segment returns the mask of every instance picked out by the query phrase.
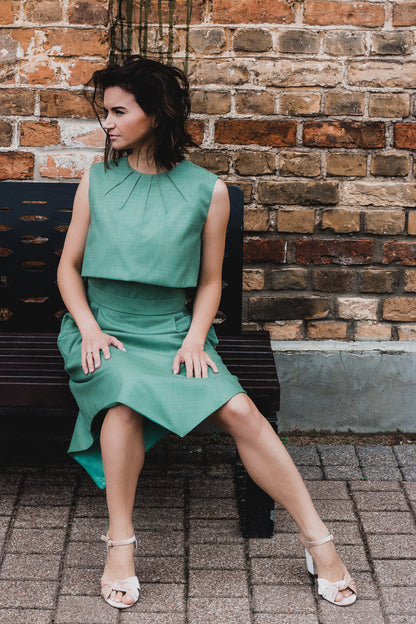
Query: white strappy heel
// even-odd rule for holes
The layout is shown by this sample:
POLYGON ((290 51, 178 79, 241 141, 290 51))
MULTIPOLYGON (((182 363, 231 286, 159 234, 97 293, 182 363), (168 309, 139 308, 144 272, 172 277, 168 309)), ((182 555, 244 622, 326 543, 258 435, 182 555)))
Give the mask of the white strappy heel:
MULTIPOLYGON (((131 607, 136 603, 139 597, 140 584, 136 575, 122 580, 108 581, 101 579, 101 595, 106 602, 111 606, 120 609, 131 607), (133 598, 133 602, 130 604, 126 604, 122 602, 116 602, 110 599, 111 591, 120 591, 133 598)), ((135 544, 135 548, 137 548, 137 541, 135 535, 129 539, 121 540, 112 540, 106 535, 102 535, 101 538, 107 545, 107 550, 112 547, 127 545, 133 543, 135 544)))
MULTIPOLYGON (((328 601, 339 606, 347 606, 355 602, 357 595, 357 588, 355 583, 348 571, 346 571, 343 580, 335 582, 331 582, 325 579, 318 577, 318 594, 328 601), (339 592, 340 592, 346 589, 351 589, 354 593, 349 596, 345 597, 340 601, 335 600, 339 592)), ((302 544, 305 548, 305 552, 308 572, 313 575, 317 575, 317 571, 315 563, 308 547, 315 547, 326 543, 333 540, 333 535, 331 534, 321 540, 313 541, 308 541, 301 533, 299 537, 302 544)))

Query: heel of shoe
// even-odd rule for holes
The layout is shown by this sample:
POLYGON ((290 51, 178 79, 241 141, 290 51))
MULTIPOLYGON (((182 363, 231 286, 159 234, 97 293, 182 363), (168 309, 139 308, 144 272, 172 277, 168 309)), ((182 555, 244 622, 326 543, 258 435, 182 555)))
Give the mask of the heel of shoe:
POLYGON ((305 548, 305 552, 307 567, 309 573, 313 575, 317 575, 317 572, 315 564, 313 559, 309 551, 305 548))

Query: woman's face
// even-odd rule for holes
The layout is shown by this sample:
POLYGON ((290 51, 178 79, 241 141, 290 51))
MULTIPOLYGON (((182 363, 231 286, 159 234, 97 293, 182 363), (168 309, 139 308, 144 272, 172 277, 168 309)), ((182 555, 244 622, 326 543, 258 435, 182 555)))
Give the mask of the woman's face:
POLYGON ((112 147, 117 150, 131 149, 151 143, 153 138, 154 116, 147 115, 138 104, 133 94, 122 89, 121 87, 113 86, 106 89, 104 93, 104 107, 106 111, 106 117, 102 125, 108 134, 112 143, 112 147))

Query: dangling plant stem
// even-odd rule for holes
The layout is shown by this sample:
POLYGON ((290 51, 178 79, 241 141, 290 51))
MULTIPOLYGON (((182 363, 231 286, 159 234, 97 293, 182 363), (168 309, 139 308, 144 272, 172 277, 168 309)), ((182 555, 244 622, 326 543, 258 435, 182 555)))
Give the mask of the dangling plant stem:
POLYGON ((173 27, 174 25, 173 20, 175 5, 175 0, 168 0, 169 13, 168 14, 168 40, 167 63, 172 64, 173 51, 174 33, 173 27))
POLYGON ((159 61, 163 63, 163 25, 162 4, 162 0, 158 0, 158 18, 159 24, 158 28, 159 46, 159 61))
POLYGON ((186 30, 185 49, 184 72, 187 73, 188 71, 189 49, 189 40, 190 26, 192 14, 192 0, 187 0, 186 13, 186 30))

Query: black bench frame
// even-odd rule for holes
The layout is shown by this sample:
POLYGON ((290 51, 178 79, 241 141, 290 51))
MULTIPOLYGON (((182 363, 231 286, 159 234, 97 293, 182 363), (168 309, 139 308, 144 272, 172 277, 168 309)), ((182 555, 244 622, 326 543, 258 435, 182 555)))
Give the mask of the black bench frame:
MULTIPOLYGON (((2 182, 0 186, 0 289, 2 303, 0 307, 0 407, 77 407, 69 391, 68 380, 56 342, 60 321, 65 311, 56 283, 56 271, 67 228, 71 217, 73 199, 77 185, 70 183, 2 182)), ((238 187, 229 186, 231 212, 228 228, 223 273, 223 294, 215 326, 219 339, 218 351, 231 373, 237 375, 242 385, 277 432, 277 412, 279 408, 280 390, 268 332, 241 334, 242 294, 243 194, 238 187)), ((236 476, 242 533, 244 537, 270 537, 273 533, 274 502, 252 482, 239 459, 236 465, 236 476)))

